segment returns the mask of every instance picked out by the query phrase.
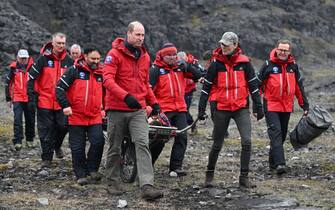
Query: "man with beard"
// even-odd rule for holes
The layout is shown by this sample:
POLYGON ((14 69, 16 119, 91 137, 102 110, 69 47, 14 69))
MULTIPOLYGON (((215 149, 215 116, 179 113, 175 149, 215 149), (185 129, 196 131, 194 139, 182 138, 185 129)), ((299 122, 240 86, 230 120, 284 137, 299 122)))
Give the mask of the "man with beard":
POLYGON ((101 54, 97 48, 92 47, 84 49, 84 55, 77 59, 74 65, 67 70, 60 79, 57 84, 56 91, 57 100, 63 109, 64 115, 68 116, 69 132, 69 142, 72 154, 72 163, 75 175, 76 175, 78 184, 83 185, 87 184, 91 181, 99 181, 98 171, 102 157, 104 142, 102 126, 102 117, 104 116, 104 112, 102 108, 102 97, 103 93, 102 86, 102 69, 99 69, 101 54), (86 145, 86 140, 89 140, 90 146, 86 157, 85 149, 86 145))
POLYGON ((65 126, 65 117, 61 108, 56 99, 55 91, 56 83, 67 68, 73 65, 73 61, 67 53, 65 48, 66 42, 66 35, 58 32, 52 35, 52 41, 45 44, 41 50, 41 54, 40 55, 32 66, 29 71, 28 92, 28 98, 29 102, 34 102, 36 95, 38 96, 37 105, 37 123, 39 136, 41 144, 42 152, 41 156, 42 160, 42 167, 50 167, 52 162, 54 151, 57 158, 63 158, 64 154, 61 148, 64 138, 67 132, 67 128, 65 126))

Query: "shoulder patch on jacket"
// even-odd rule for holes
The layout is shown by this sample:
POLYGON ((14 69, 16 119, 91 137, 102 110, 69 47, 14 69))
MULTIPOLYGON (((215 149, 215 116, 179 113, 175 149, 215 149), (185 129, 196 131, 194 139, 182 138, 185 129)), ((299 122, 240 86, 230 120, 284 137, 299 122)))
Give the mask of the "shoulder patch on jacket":
POLYGON ((110 64, 112 61, 113 60, 111 55, 108 55, 105 59, 105 64, 110 64))

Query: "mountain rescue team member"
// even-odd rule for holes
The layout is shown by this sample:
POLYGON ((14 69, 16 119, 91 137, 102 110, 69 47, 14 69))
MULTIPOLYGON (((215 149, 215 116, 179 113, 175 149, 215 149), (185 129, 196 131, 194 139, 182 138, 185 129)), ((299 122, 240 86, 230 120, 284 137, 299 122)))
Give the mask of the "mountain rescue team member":
POLYGON ((239 182, 240 186, 249 188, 254 186, 249 181, 248 177, 251 152, 251 123, 249 109, 249 92, 255 105, 254 112, 258 121, 264 117, 257 81, 252 65, 249 58, 243 54, 238 41, 238 36, 232 32, 225 32, 219 42, 220 46, 214 52, 211 64, 207 73, 201 94, 199 104, 199 119, 204 120, 206 116, 205 110, 208 98, 214 81, 216 81, 216 98, 217 106, 215 111, 214 124, 214 141, 209 156, 206 174, 205 187, 210 187, 212 184, 216 162, 224 141, 224 135, 229 125, 230 120, 234 119, 241 137, 241 146, 242 146, 240 162, 240 171, 239 182))
MULTIPOLYGON (((189 78, 185 78, 185 94, 184 98, 187 106, 187 110, 186 114, 187 124, 190 125, 195 121, 190 113, 190 108, 192 104, 193 98, 193 92, 197 91, 196 90, 196 87, 198 80, 194 80, 189 78)), ((181 51, 177 53, 178 59, 178 60, 182 60, 186 62, 187 63, 191 64, 195 67, 201 72, 202 76, 199 80, 201 82, 205 74, 205 70, 204 69, 198 62, 198 61, 192 54, 181 51)), ((193 134, 197 134, 197 129, 195 124, 193 127, 192 125, 191 132, 193 134)))
POLYGON ((9 104, 10 108, 13 103, 14 123, 13 127, 14 131, 14 136, 13 141, 14 147, 18 152, 22 147, 23 131, 23 127, 22 116, 24 113, 25 121, 25 130, 26 144, 28 148, 34 147, 33 140, 35 136, 35 106, 28 102, 27 88, 28 74, 29 69, 33 63, 33 58, 29 56, 28 51, 24 49, 20 49, 17 54, 16 60, 11 63, 9 67, 10 69, 6 78, 5 84, 5 88, 6 100, 9 104))
MULTIPOLYGON (((170 120, 171 125, 176 127, 180 130, 187 126, 186 116, 187 110, 187 106, 184 99, 185 93, 185 78, 190 78, 197 81, 201 76, 200 72, 193 64, 189 64, 182 60, 178 66, 177 49, 172 43, 166 43, 156 54, 156 58, 150 70, 150 83, 162 110, 170 120)), ((170 159, 170 176, 183 176, 187 173, 182 169, 182 165, 185 154, 187 143, 187 133, 185 132, 176 135, 172 149, 170 159)), ((158 157, 164 146, 164 144, 162 144, 154 150, 156 154, 152 156, 158 157)))
POLYGON ((145 110, 147 103, 153 107, 153 115, 157 115, 160 109, 156 99, 150 87, 149 80, 150 57, 143 45, 145 34, 144 26, 138 21, 129 23, 126 39, 120 38, 116 38, 112 44, 112 48, 108 53, 105 59, 104 65, 103 84, 106 89, 105 104, 105 110, 107 110, 108 122, 108 131, 109 148, 107 154, 105 176, 108 186, 107 190, 112 194, 121 194, 123 190, 120 185, 120 160, 121 144, 124 138, 125 133, 129 133, 135 145, 137 169, 142 198, 148 200, 153 200, 163 196, 163 192, 154 188, 154 175, 150 151, 149 150, 149 128, 147 120, 146 110, 145 110))
POLYGON ((64 154, 61 148, 63 140, 67 132, 67 128, 65 126, 65 117, 61 107, 56 99, 55 91, 56 83, 67 68, 73 65, 73 61, 67 53, 65 48, 66 42, 66 35, 58 32, 52 35, 52 41, 45 44, 41 50, 40 55, 29 71, 28 92, 28 100, 33 102, 36 93, 38 97, 37 106, 37 115, 38 129, 42 152, 41 156, 42 160, 42 167, 50 167, 53 158, 54 150, 57 158, 63 158, 64 154))
POLYGON ((91 181, 99 181, 101 177, 99 177, 98 172, 103 152, 104 140, 102 126, 102 118, 104 115, 104 111, 102 111, 102 98, 103 94, 102 85, 102 70, 99 66, 101 55, 100 51, 97 48, 93 47, 84 49, 84 55, 77 59, 74 65, 67 70, 60 79, 57 84, 56 91, 57 100, 63 109, 64 115, 68 116, 69 132, 69 140, 72 156, 72 163, 75 175, 76 175, 78 184, 83 185, 87 184, 91 181), (85 151, 86 145, 86 140, 88 140, 90 144, 87 155, 85 151))
POLYGON ((80 58, 82 53, 80 45, 76 44, 73 44, 70 48, 70 56, 72 59, 74 61, 79 58, 80 58))
POLYGON ((309 105, 304 89, 302 77, 300 73, 298 65, 296 64, 294 56, 291 54, 292 44, 289 40, 279 40, 276 45, 276 46, 270 53, 270 57, 261 68, 259 72, 258 77, 263 95, 265 116, 268 129, 268 134, 270 139, 269 162, 269 166, 271 170, 275 170, 277 174, 282 174, 287 172, 283 144, 285 140, 287 132, 290 114, 293 110, 294 100, 294 95, 298 100, 299 105, 304 111, 304 115, 308 115, 309 105))

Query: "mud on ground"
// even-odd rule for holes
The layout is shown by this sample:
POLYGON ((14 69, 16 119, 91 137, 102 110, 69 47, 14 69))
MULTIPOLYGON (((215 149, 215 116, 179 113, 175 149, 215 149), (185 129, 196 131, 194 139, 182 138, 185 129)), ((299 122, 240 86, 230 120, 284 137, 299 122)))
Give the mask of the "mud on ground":
MULTIPOLYGON (((10 209, 116 209, 119 199, 126 200, 130 209, 330 209, 335 208, 335 160, 334 129, 330 129, 320 137, 311 143, 308 151, 300 152, 294 151, 288 140, 285 144, 286 161, 291 170, 286 175, 279 177, 268 170, 268 141, 264 119, 258 123, 253 120, 252 142, 253 147, 250 178, 258 187, 248 190, 238 188, 240 141, 236 126, 232 121, 229 131, 230 135, 226 140, 220 156, 215 174, 215 187, 208 189, 202 187, 209 152, 212 142, 206 139, 211 130, 211 123, 209 120, 206 125, 199 125, 197 135, 189 135, 189 142, 184 163, 184 169, 188 172, 187 176, 179 178, 172 178, 168 176, 168 164, 172 141, 167 144, 155 167, 155 181, 158 188, 164 189, 165 197, 156 202, 147 202, 141 199, 138 184, 123 184, 128 191, 120 196, 112 196, 107 193, 106 187, 103 183, 95 185, 81 186, 77 185, 72 172, 70 151, 66 142, 64 147, 67 155, 63 160, 55 159, 51 169, 40 169, 40 151, 38 147, 34 149, 23 148, 20 154, 13 150, 10 142, 11 130, 10 118, 1 118, 0 151, 0 208, 10 209), (43 198, 47 200, 48 205, 43 204, 43 198)), ((301 112, 295 112, 291 118, 290 128, 292 128, 299 119, 301 112)))

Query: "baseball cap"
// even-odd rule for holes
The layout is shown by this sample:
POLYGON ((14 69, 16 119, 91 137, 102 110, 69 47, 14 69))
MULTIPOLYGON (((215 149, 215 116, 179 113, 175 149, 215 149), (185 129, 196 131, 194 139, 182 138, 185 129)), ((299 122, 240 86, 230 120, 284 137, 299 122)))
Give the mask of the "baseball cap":
POLYGON ((228 46, 233 44, 237 44, 238 42, 238 36, 233 32, 225 32, 222 36, 221 40, 218 42, 228 46))
POLYGON ((24 49, 20 49, 17 54, 18 57, 21 58, 29 58, 29 55, 28 51, 24 49))

